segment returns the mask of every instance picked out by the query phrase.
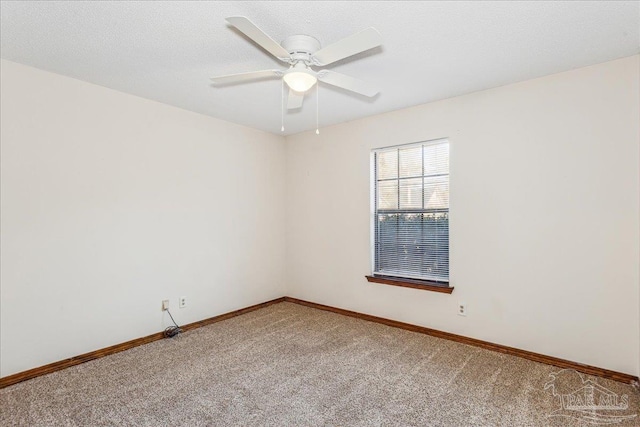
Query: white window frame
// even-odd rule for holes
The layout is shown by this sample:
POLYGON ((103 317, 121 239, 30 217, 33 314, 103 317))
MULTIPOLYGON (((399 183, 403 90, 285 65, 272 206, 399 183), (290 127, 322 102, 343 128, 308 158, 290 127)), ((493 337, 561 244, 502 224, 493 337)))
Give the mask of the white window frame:
MULTIPOLYGON (((371 150, 370 159, 370 263, 371 271, 373 276, 382 276, 400 280, 407 279, 411 281, 419 281, 439 286, 450 287, 450 280, 451 272, 449 263, 448 277, 446 281, 442 280, 430 279, 408 275, 386 275, 382 273, 376 272, 376 231, 377 209, 377 199, 376 188, 377 184, 376 165, 376 153, 385 151, 391 149, 410 148, 414 146, 421 146, 435 144, 447 143, 451 153, 451 142, 447 137, 410 143, 394 145, 376 148, 371 150)), ((450 165, 451 163, 449 159, 449 171, 448 175, 450 183, 451 170, 450 165)), ((450 202, 447 211, 450 219, 450 202)), ((451 234, 449 227, 449 243, 451 234)))

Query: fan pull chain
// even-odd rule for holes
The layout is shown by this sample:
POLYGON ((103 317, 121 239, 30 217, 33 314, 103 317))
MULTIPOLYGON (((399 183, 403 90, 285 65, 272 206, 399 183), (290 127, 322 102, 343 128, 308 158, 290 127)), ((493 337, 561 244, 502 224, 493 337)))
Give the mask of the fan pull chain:
POLYGON ((282 79, 281 82, 281 132, 284 132, 284 79, 282 79))
POLYGON ((319 84, 320 83, 316 82, 316 135, 319 135, 319 84))

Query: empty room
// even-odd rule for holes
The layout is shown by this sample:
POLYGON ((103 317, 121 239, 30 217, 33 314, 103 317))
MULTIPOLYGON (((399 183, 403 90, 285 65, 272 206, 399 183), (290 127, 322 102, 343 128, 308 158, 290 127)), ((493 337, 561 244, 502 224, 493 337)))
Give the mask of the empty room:
POLYGON ((5 1, 0 2, 0 426, 599 426, 640 426, 640 1, 5 1))

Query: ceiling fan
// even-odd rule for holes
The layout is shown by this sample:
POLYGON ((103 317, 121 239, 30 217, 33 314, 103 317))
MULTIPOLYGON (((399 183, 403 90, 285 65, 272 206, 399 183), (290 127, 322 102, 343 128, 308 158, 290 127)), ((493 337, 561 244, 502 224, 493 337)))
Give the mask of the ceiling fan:
POLYGON ((260 29, 246 17, 238 16, 226 18, 226 21, 250 38, 265 50, 284 63, 289 64, 289 68, 284 70, 272 69, 213 77, 210 79, 217 85, 228 84, 267 78, 282 78, 289 88, 287 109, 296 109, 302 106, 304 94, 315 85, 318 81, 369 97, 375 96, 379 91, 365 82, 350 76, 326 69, 315 71, 311 67, 321 67, 381 45, 383 41, 380 34, 373 26, 323 48, 318 40, 313 37, 305 35, 294 35, 287 38, 279 44, 260 29))

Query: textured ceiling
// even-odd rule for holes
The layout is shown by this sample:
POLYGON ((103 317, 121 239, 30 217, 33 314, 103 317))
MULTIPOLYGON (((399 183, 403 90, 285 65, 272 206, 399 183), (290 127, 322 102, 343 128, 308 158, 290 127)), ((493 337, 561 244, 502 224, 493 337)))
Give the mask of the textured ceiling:
MULTIPOLYGON (((320 87, 320 127, 406 107, 632 55, 640 52, 640 2, 311 2, 112 2, 2 1, 1 6, 1 54, 3 58, 222 119, 280 134, 280 80, 267 80, 215 88, 210 85, 209 76, 284 67, 225 22, 224 17, 241 15, 249 18, 278 42, 292 34, 309 34, 319 39, 323 46, 370 26, 377 28, 383 36, 384 45, 327 67, 377 85, 381 93, 373 100, 324 85, 320 87)), ((315 128, 315 91, 311 92, 301 110, 285 114, 285 135, 315 128)))

